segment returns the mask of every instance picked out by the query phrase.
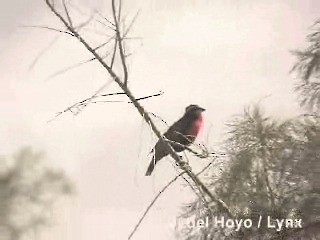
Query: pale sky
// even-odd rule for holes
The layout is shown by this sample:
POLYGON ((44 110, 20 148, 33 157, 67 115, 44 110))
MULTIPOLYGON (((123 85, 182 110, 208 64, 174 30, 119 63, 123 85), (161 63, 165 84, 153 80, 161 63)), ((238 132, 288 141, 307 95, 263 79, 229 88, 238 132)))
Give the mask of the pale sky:
MULTIPOLYGON (((1 154, 9 154, 23 146, 30 145, 36 149, 45 151, 50 165, 65 169, 77 186, 78 194, 58 211, 59 221, 55 220, 53 227, 44 231, 40 238, 44 240, 85 240, 89 239, 102 240, 126 239, 148 204, 162 187, 176 175, 169 158, 160 162, 151 178, 144 176, 150 157, 148 153, 154 143, 155 138, 132 106, 125 103, 108 103, 92 105, 76 117, 66 114, 51 123, 47 123, 55 114, 75 102, 88 97, 108 79, 107 73, 97 64, 90 64, 54 78, 47 78, 58 70, 91 57, 78 42, 64 35, 46 52, 31 71, 29 67, 38 54, 55 38, 56 34, 45 30, 18 27, 24 25, 41 25, 60 26, 41 0, 13 0, 0 2, 0 111, 0 132, 1 154)), ((234 115, 241 112, 244 106, 254 103, 267 96, 263 103, 266 113, 280 119, 294 116, 299 112, 296 97, 293 93, 293 76, 288 75, 294 60, 289 51, 304 46, 305 36, 313 22, 319 17, 320 2, 315 0, 272 0, 268 1, 238 0, 166 0, 123 0, 124 11, 131 18, 139 8, 141 12, 131 34, 144 38, 140 43, 132 43, 133 56, 129 59, 130 87, 138 97, 164 91, 165 95, 142 102, 146 109, 161 116, 170 124, 182 116, 185 106, 195 103, 207 109, 205 116, 206 124, 199 142, 203 141, 209 136, 208 146, 216 147, 223 137, 224 123, 234 115)), ((181 204, 194 197, 188 188, 178 182, 169 189, 150 212, 134 239, 174 239, 174 220, 181 204)), ((83 9, 95 8, 105 12, 110 5, 108 0, 73 0, 74 4, 83 9)), ((193 168, 198 170, 208 162, 191 161, 193 168)), ((115 84, 111 84, 104 92, 118 91, 115 84)), ((157 121, 161 129, 165 131, 165 126, 157 121)))

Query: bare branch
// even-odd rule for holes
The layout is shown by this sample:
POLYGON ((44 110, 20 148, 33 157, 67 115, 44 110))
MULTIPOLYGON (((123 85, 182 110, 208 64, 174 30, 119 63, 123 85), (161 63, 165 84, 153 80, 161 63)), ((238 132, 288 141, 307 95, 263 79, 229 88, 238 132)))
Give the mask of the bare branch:
MULTIPOLYGON (((65 73, 69 71, 70 70, 74 69, 83 65, 87 63, 88 63, 92 62, 96 60, 96 58, 93 58, 89 59, 79 63, 77 63, 73 65, 60 70, 55 73, 50 75, 48 78, 49 79, 50 79, 57 76, 65 73)), ((107 54, 102 58, 106 58, 109 54, 107 54)))
MULTIPOLYGON (((155 197, 150 203, 139 220, 130 234, 128 238, 128 240, 130 240, 137 230, 146 216, 149 211, 158 199, 162 193, 164 193, 168 187, 172 185, 179 177, 186 173, 187 172, 182 172, 179 174, 164 186, 158 193, 155 197)), ((201 171, 197 173, 197 176, 201 175, 201 174, 209 168, 213 163, 213 161, 211 161, 208 165, 204 167, 201 171)), ((186 181, 190 184, 186 179, 184 180, 186 181)))
POLYGON ((213 154, 215 153, 210 153, 206 150, 202 150, 204 151, 201 153, 199 153, 195 151, 186 145, 182 144, 178 142, 172 141, 168 139, 165 139, 165 141, 173 145, 175 145, 180 146, 184 148, 188 151, 192 153, 196 156, 200 158, 207 158, 211 155, 209 154, 213 154))
POLYGON ((70 16, 66 5, 66 0, 63 0, 63 5, 68 21, 70 26, 73 27, 73 24, 70 16))
MULTIPOLYGON (((193 184, 196 186, 193 186, 189 180, 184 176, 181 176, 184 180, 189 186, 195 194, 203 204, 208 211, 209 212, 211 212, 211 209, 210 209, 208 201, 207 201, 205 196, 203 192, 197 184, 193 184)), ((191 171, 191 167, 190 170, 188 171, 191 171)))
POLYGON ((105 36, 109 37, 113 37, 114 36, 110 34, 103 31, 92 28, 87 28, 86 30, 89 32, 96 34, 97 36, 101 36, 105 37, 105 36))
MULTIPOLYGON (((124 78, 123 82, 125 87, 127 87, 128 77, 128 71, 125 59, 125 56, 123 42, 121 37, 119 23, 118 19, 120 19, 120 16, 117 18, 115 4, 115 0, 112 0, 112 8, 113 16, 115 24, 116 29, 116 33, 118 44, 120 57, 123 69, 124 78)), ((121 2, 121 0, 119 0, 119 13, 120 15, 121 2)))
MULTIPOLYGON (((162 135, 148 114, 139 102, 135 98, 127 86, 126 81, 121 81, 117 74, 113 70, 86 41, 75 29, 71 27, 65 19, 56 11, 54 7, 49 0, 45 0, 48 7, 53 13, 66 27, 83 45, 97 60, 108 72, 112 78, 119 86, 127 96, 139 113, 150 126, 155 134, 173 159, 174 159, 183 172, 184 170, 190 178, 195 184, 197 186, 210 198, 211 202, 215 202, 219 208, 225 212, 229 217, 233 217, 233 215, 230 211, 220 200, 215 197, 197 176, 189 169, 185 165, 178 155, 174 150, 171 145, 167 143, 164 139, 162 135)), ((118 38, 120 34, 118 31, 118 38)))
POLYGON ((114 36, 108 38, 107 41, 99 45, 92 50, 96 51, 103 47, 109 43, 115 38, 116 38, 115 34, 114 36))
POLYGON ((118 42, 118 38, 116 37, 115 36, 115 40, 113 52, 110 64, 110 66, 112 69, 114 64, 116 53, 118 42))
POLYGON ((113 31, 115 31, 115 28, 114 27, 110 27, 110 26, 104 23, 99 20, 95 20, 98 22, 102 25, 112 30, 113 31))
MULTIPOLYGON (((100 14, 99 11, 95 10, 95 11, 99 16, 105 20, 110 24, 115 27, 115 24, 109 20, 105 17, 100 14)), ((116 30, 114 28, 111 29, 116 30)), ((102 24, 104 25, 103 22, 102 24)))
MULTIPOLYGON (((47 121, 50 122, 54 120, 62 114, 65 113, 69 112, 73 114, 73 115, 77 115, 86 107, 90 104, 103 103, 123 103, 126 101, 116 100, 100 100, 92 101, 100 97, 106 97, 120 95, 126 95, 126 93, 122 92, 111 93, 98 95, 105 87, 105 85, 104 85, 91 96, 85 99, 75 103, 68 107, 62 111, 57 113, 55 117, 54 116, 51 120, 47 121)), ((159 93, 151 95, 144 97, 137 98, 136 101, 144 100, 153 97, 161 96, 164 92, 159 92, 159 93)), ((126 102, 129 103, 133 103, 131 102, 126 102)))
POLYGON ((137 230, 138 228, 141 224, 144 219, 149 211, 155 203, 157 200, 166 189, 171 185, 181 176, 187 172, 182 172, 173 179, 163 187, 151 202, 146 209, 136 225, 135 226, 133 230, 130 234, 128 238, 128 240, 130 240, 137 230))
POLYGON ((148 113, 157 118, 168 126, 170 125, 164 120, 162 120, 164 119, 159 116, 151 112, 148 112, 148 113))
POLYGON ((122 37, 123 40, 141 40, 144 38, 140 37, 122 37))
POLYGON ((30 65, 29 68, 29 70, 32 70, 35 66, 39 60, 48 50, 49 49, 53 46, 53 44, 57 42, 57 41, 61 35, 57 35, 59 36, 55 36, 45 48, 41 50, 30 65))
POLYGON ((79 30, 78 31, 83 28, 91 22, 94 18, 94 14, 93 14, 87 19, 89 20, 87 20, 75 27, 75 29, 79 30))
MULTIPOLYGON (((163 95, 164 93, 165 92, 161 91, 159 93, 143 97, 138 98, 134 99, 137 101, 144 100, 149 98, 163 95)), ((127 102, 130 103, 134 103, 131 101, 127 102)))
POLYGON ((125 31, 123 35, 123 39, 125 39, 127 35, 130 31, 130 30, 135 22, 140 12, 140 9, 139 9, 130 23, 128 27, 125 31))
POLYGON ((122 4, 122 0, 118 0, 119 4, 118 9, 118 15, 117 22, 120 22, 121 20, 120 16, 121 17, 122 4))
POLYGON ((196 174, 198 175, 202 174, 204 172, 214 163, 215 159, 213 160, 208 164, 199 172, 196 174))
POLYGON ((45 29, 53 31, 62 33, 70 35, 74 37, 76 36, 72 33, 67 31, 66 31, 50 27, 44 26, 23 26, 21 27, 28 28, 34 28, 45 29))
MULTIPOLYGON (((74 112, 73 109, 77 104, 79 104, 77 103, 76 103, 62 111, 57 113, 55 117, 48 121, 47 123, 51 122, 61 115, 62 114, 67 112, 71 112, 74 115, 78 114, 74 112)), ((111 81, 108 83, 106 83, 102 86, 96 91, 95 92, 91 97, 84 100, 80 102, 79 103, 81 103, 86 101, 90 101, 88 100, 92 99, 98 94, 106 88, 111 82, 111 81)))

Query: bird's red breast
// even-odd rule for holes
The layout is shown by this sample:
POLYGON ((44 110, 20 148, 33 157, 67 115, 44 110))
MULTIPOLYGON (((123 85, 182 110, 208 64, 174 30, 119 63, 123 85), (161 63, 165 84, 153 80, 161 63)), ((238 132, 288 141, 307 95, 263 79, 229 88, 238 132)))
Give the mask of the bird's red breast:
POLYGON ((195 136, 196 137, 200 131, 203 125, 203 117, 201 113, 200 115, 193 123, 189 133, 187 134, 193 136, 195 136))

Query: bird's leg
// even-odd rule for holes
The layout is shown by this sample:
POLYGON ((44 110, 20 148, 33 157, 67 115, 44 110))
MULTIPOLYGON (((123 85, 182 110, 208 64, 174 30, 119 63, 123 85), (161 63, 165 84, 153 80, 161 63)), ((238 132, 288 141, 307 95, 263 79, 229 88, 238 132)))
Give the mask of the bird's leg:
MULTIPOLYGON (((184 163, 183 158, 183 156, 178 154, 179 157, 182 162, 184 163)), ((175 161, 176 166, 178 166, 180 165, 176 162, 175 161)))
POLYGON ((188 165, 189 163, 189 159, 184 151, 184 154, 186 161, 185 161, 188 165))
POLYGON ((191 166, 187 163, 185 163, 185 167, 187 171, 191 172, 192 170, 191 166))
MULTIPOLYGON (((183 160, 183 156, 179 155, 179 158, 180 156, 182 166, 180 166, 186 168, 187 171, 191 171, 192 170, 190 164, 189 166, 189 161, 187 161, 187 162, 183 160)), ((179 167, 179 165, 176 161, 175 165, 179 167)))

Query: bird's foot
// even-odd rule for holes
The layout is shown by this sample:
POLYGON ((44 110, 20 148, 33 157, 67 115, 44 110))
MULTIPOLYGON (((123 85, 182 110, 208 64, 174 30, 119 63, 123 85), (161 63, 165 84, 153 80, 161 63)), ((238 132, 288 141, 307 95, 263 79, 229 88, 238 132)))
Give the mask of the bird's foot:
POLYGON ((192 170, 191 166, 187 163, 185 163, 184 168, 187 170, 185 171, 191 172, 192 170))
POLYGON ((180 166, 177 162, 176 165, 176 166, 180 167, 179 166, 185 169, 185 170, 190 172, 192 170, 188 162, 186 162, 182 161, 180 166))

